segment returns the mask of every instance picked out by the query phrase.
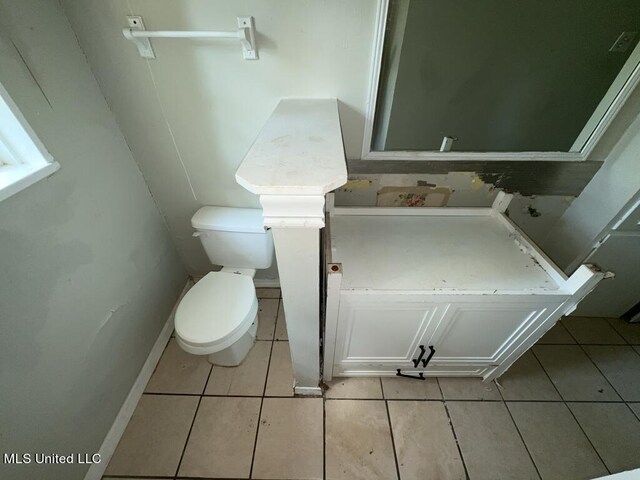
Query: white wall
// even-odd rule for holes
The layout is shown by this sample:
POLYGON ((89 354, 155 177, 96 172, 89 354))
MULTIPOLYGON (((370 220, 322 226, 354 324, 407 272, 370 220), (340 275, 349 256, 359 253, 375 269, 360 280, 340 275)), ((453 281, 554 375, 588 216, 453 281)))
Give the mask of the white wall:
MULTIPOLYGON (((62 165, 57 173, 0 203, 0 453, 97 453, 185 282, 187 276, 172 245, 168 231, 82 53, 57 0, 1 0, 0 5, 0 80, 54 158, 62 165)), ((70 480, 83 478, 86 465, 7 465, 0 461, 0 477, 15 480, 27 479, 70 480)))
POLYGON ((542 247, 560 267, 571 273, 576 269, 580 262, 586 258, 600 235, 625 207, 629 208, 629 203, 633 201, 640 188, 640 117, 638 116, 608 155, 602 167, 550 231, 542 243, 542 247))
POLYGON ((348 158, 358 158, 360 154, 374 32, 376 0, 324 0, 248 0, 231 2, 222 0, 120 0, 106 2, 102 0, 63 0, 64 8, 133 153, 170 227, 179 252, 192 273, 202 274, 211 268, 198 241, 191 236, 190 216, 202 205, 259 207, 257 198, 235 183, 234 173, 263 124, 281 97, 337 97, 340 101, 340 112, 348 158), (148 62, 138 56, 137 50, 121 33, 128 14, 142 15, 147 29, 232 30, 237 26, 236 15, 255 16, 260 59, 256 61, 243 61, 240 44, 230 41, 152 40, 157 58, 148 62))

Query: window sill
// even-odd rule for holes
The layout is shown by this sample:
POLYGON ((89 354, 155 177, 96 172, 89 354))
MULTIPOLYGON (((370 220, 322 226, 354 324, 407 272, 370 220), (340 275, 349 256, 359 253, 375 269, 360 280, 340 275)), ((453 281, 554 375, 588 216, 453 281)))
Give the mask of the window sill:
POLYGON ((40 180, 44 179, 58 170, 60 166, 58 162, 53 162, 38 166, 28 165, 8 165, 0 166, 0 201, 1 201, 17 193, 40 180))

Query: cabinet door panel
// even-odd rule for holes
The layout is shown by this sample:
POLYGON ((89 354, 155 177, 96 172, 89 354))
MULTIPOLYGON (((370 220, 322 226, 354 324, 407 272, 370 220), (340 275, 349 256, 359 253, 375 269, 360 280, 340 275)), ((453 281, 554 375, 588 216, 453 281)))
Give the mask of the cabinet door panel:
POLYGON ((441 317, 440 310, 437 305, 421 302, 389 302, 378 300, 372 297, 364 301, 351 301, 347 295, 341 298, 335 355, 338 362, 367 362, 388 363, 409 362, 414 356, 426 328, 435 317, 441 317))
POLYGON ((449 362, 485 362, 489 364, 495 364, 499 362, 523 331, 534 321, 547 312, 548 304, 511 304, 488 303, 484 304, 464 304, 452 305, 447 316, 437 327, 427 343, 435 346, 436 352, 432 360, 433 364, 449 362))

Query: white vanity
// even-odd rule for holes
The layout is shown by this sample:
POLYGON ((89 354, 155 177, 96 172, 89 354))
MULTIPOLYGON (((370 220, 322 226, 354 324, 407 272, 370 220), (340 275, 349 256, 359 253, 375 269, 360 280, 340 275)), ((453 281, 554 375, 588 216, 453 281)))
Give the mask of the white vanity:
POLYGON ((500 192, 492 208, 368 208, 356 207, 334 208, 328 198, 325 256, 327 276, 324 351, 324 377, 401 375, 417 376, 477 376, 492 380, 500 375, 564 315, 569 313, 604 275, 594 267, 583 265, 569 279, 503 214, 511 197, 500 192))

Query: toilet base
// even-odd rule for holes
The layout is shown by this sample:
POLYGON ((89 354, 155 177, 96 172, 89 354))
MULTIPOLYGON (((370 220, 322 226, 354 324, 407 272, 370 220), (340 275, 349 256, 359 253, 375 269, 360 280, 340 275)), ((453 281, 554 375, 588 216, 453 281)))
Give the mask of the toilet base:
POLYGON ((256 338, 258 323, 258 317, 256 313, 256 318, 247 332, 230 346, 220 351, 207 356, 209 363, 219 366, 231 367, 240 365, 254 345, 256 338))

